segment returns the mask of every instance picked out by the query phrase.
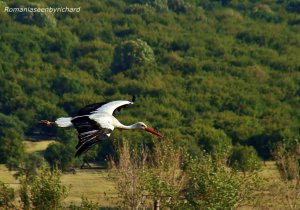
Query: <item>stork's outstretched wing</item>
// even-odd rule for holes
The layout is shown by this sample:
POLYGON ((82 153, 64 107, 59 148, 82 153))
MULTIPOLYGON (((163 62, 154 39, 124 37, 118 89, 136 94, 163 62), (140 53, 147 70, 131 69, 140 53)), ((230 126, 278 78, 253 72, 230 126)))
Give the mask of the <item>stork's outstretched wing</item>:
POLYGON ((101 141, 109 137, 114 128, 114 127, 109 125, 105 123, 101 124, 101 122, 99 123, 89 118, 89 116, 83 116, 81 117, 77 117, 72 120, 72 122, 74 126, 78 132, 78 139, 79 139, 78 143, 76 147, 77 150, 75 156, 79 156, 83 153, 90 149, 92 145, 101 141))
POLYGON ((112 115, 115 111, 115 110, 119 111, 124 108, 128 106, 127 105, 131 104, 135 101, 136 97, 134 95, 132 98, 132 102, 124 100, 120 100, 109 102, 105 102, 90 104, 84 107, 78 111, 76 116, 81 116, 88 115, 96 113, 100 113, 102 112, 112 115))
POLYGON ((127 106, 127 105, 132 104, 133 104, 133 102, 120 100, 118 101, 113 101, 105 104, 100 107, 91 113, 99 113, 103 112, 108 114, 113 115, 114 111, 117 110, 119 111, 127 106))

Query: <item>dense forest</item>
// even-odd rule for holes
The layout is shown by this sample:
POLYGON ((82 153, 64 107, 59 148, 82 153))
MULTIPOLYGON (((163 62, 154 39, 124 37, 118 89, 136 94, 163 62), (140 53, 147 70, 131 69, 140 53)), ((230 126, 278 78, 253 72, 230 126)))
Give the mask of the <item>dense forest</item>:
MULTIPOLYGON (((142 121, 154 128, 176 144, 185 147, 190 154, 195 157, 204 150, 216 155, 227 156, 234 151, 247 150, 256 151, 261 159, 267 160, 272 158, 272 150, 278 142, 297 142, 299 138, 300 120, 299 104, 300 100, 300 5, 299 1, 211 0, 123 0, 54 1, 50 0, 31 2, 25 0, 0 1, 0 96, 0 162, 16 166, 24 154, 21 142, 29 138, 55 138, 61 144, 51 144, 44 154, 48 162, 59 161, 62 167, 68 167, 78 160, 73 158, 77 137, 76 132, 70 128, 66 130, 41 126, 37 122, 43 119, 53 120, 61 116, 74 115, 79 108, 90 103, 120 99, 130 100, 132 95, 137 95, 136 104, 116 115, 123 122, 129 124, 133 122, 142 121), (17 13, 3 12, 5 7, 81 7, 80 12, 58 13, 17 13)), ((88 153, 82 159, 91 160, 103 160, 106 155, 113 152, 113 142, 122 139, 129 140, 133 146, 153 143, 153 137, 140 132, 120 132, 116 131, 109 141, 105 142, 88 153)))
MULTIPOLYGON (((115 157, 116 174, 134 181, 134 175, 141 173, 137 169, 145 151, 154 160, 147 162, 149 171, 138 178, 144 181, 139 187, 149 193, 166 193, 184 201, 179 204, 172 201, 168 205, 178 209, 235 209, 241 198, 245 199, 254 181, 246 178, 246 172, 258 169, 262 160, 275 160, 282 175, 287 179, 299 178, 300 94, 300 2, 296 0, 287 1, 251 0, 118 0, 54 1, 0 0, 0 163, 26 176, 21 181, 21 199, 24 203, 24 209, 30 208, 28 195, 35 196, 30 201, 38 210, 40 205, 58 205, 61 196, 66 196, 65 188, 59 188, 59 179, 45 168, 39 179, 31 178, 42 164, 42 157, 37 153, 29 155, 25 152, 23 140, 36 141, 54 139, 57 143, 52 143, 42 154, 51 166, 66 171, 83 163, 95 162, 103 164, 108 156, 115 157), (134 94, 137 100, 135 104, 115 114, 124 125, 142 121, 164 135, 162 140, 141 132, 114 131, 109 141, 104 141, 79 158, 74 158, 77 135, 75 129, 64 129, 37 124, 41 119, 53 120, 62 116, 72 116, 82 107, 91 103, 113 100, 130 100, 134 94), (37 13, 33 12, 7 12, 5 8, 22 8, 42 8, 80 8, 80 12, 37 13), (46 179, 61 191, 55 202, 42 201, 39 182, 47 183, 46 179), (138 149, 139 154, 130 154, 125 146, 138 149), (176 184, 169 179, 175 171, 178 175, 176 184), (32 192, 28 194, 27 183, 32 183, 32 192), (244 177, 234 173, 235 169, 244 172, 244 177), (128 157, 136 161, 126 165, 128 157), (121 141, 125 148, 119 148, 121 141), (228 165, 234 170, 229 172, 228 165), (183 184, 184 179, 190 180, 183 184)), ((119 180, 118 185, 123 197, 129 196, 126 184, 119 180)), ((137 206, 136 200, 125 199, 128 206, 137 206)), ((0 183, 0 192, 7 192, 6 186, 0 183)))

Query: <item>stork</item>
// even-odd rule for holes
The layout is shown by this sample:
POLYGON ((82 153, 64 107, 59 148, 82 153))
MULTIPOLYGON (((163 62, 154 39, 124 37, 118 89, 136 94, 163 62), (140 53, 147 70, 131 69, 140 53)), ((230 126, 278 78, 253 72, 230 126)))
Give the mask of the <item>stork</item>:
POLYGON ((120 100, 115 101, 98 103, 90 104, 80 109, 74 117, 62 117, 57 119, 53 122, 46 120, 41 120, 39 123, 49 125, 55 125, 59 127, 65 127, 74 126, 78 133, 78 143, 76 147, 76 152, 75 157, 79 156, 85 152, 89 149, 96 143, 108 138, 111 134, 114 129, 129 130, 143 130, 151 133, 159 137, 163 137, 158 133, 150 128, 143 122, 138 122, 131 125, 124 125, 116 119, 113 115, 116 110, 119 111, 124 108, 133 103, 136 97, 133 97, 132 101, 120 100))

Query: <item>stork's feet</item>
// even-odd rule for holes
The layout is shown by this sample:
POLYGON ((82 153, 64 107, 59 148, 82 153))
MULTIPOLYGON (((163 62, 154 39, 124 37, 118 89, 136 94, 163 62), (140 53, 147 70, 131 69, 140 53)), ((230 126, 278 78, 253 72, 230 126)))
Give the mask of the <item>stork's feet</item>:
POLYGON ((41 120, 40 119, 39 124, 47 125, 48 126, 57 124, 55 122, 51 122, 47 120, 41 120))

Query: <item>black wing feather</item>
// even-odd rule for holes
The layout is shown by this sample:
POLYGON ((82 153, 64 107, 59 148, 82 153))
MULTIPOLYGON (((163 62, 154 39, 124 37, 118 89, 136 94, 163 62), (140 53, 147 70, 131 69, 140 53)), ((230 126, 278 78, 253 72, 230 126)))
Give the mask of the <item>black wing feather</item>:
MULTIPOLYGON (((92 113, 92 112, 97 110, 99 108, 105 104, 110 103, 108 102, 100 102, 102 103, 98 103, 90 104, 82 108, 77 112, 76 116, 88 115, 92 113)), ((121 106, 117 108, 113 113, 115 113, 116 110, 119 111, 120 111, 128 106, 128 104, 121 106)), ((133 102, 137 99, 135 98, 137 97, 133 96, 132 101, 133 102)))
POLYGON ((76 152, 75 157, 79 156, 83 153, 87 151, 95 144, 109 137, 106 135, 112 132, 111 131, 110 129, 104 129, 97 131, 89 136, 81 135, 79 133, 79 141, 76 147, 77 151, 76 152))
POLYGON ((120 106, 114 110, 113 115, 114 115, 116 111, 120 112, 121 110, 127 108, 128 106, 128 104, 126 104, 121 106, 120 106))
POLYGON ((77 117, 75 118, 71 121, 74 126, 78 132, 78 139, 79 139, 78 143, 76 147, 77 150, 75 155, 76 157, 80 155, 89 149, 94 144, 99 142, 104 139, 108 138, 108 133, 109 135, 112 131, 113 130, 106 128, 102 128, 96 121, 92 120, 87 116, 83 116, 81 117, 77 117))
POLYGON ((98 103, 90 104, 82 108, 78 111, 76 116, 88 115, 92 113, 91 112, 95 111, 96 110, 105 104, 109 103, 107 102, 100 102, 102 103, 98 103))

